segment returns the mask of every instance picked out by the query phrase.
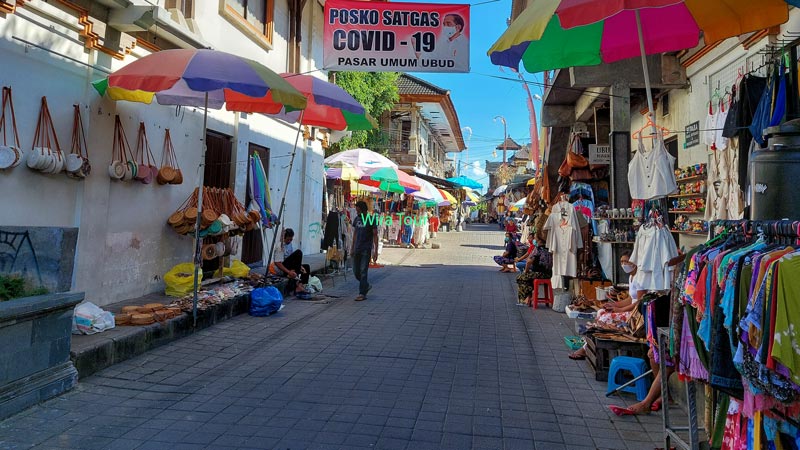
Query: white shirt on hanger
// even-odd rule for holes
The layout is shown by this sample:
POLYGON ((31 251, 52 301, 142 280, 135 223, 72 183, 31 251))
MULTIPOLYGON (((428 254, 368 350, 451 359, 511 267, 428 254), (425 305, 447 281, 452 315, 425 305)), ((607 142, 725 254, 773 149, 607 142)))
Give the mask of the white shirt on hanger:
POLYGON ((662 139, 658 137, 654 138, 652 149, 646 150, 640 134, 639 139, 639 148, 629 164, 628 171, 628 179, 631 198, 635 199, 648 200, 669 195, 677 190, 677 183, 675 178, 674 169, 675 158, 667 152, 662 139))

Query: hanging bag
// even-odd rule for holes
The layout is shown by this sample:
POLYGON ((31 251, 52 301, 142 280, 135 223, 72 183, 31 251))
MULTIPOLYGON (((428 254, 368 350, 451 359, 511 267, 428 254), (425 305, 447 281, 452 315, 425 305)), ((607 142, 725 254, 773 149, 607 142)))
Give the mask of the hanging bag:
POLYGON ((67 174, 72 177, 81 179, 87 177, 91 170, 88 153, 88 147, 83 126, 79 104, 74 104, 74 115, 71 150, 70 154, 66 156, 66 162, 65 162, 67 174))
POLYGON ((146 134, 146 130, 144 122, 140 122, 137 139, 137 146, 135 154, 136 172, 133 178, 144 184, 150 184, 153 178, 151 170, 150 150, 146 134))
POLYGON ((11 91, 11 87, 2 87, 2 111, 0 111, 0 132, 2 132, 3 142, 0 146, 0 169, 7 169, 16 167, 21 164, 24 158, 24 154, 20 144, 16 123, 11 91), (13 133, 13 144, 9 146, 7 134, 9 134, 7 120, 11 122, 11 133, 13 133))
POLYGON ((156 179, 159 185, 172 184, 180 184, 175 182, 177 178, 177 164, 174 152, 174 148, 172 143, 169 129, 166 129, 163 147, 161 167, 158 171, 156 179))
POLYGON ((42 97, 41 102, 41 106, 34 138, 32 146, 32 151, 27 161, 28 167, 46 174, 54 174, 60 172, 64 167, 64 160, 57 137, 47 103, 46 97, 42 97))
POLYGON ((129 162, 130 148, 119 115, 115 116, 115 126, 112 156, 112 161, 108 168, 109 175, 113 180, 128 181, 133 180, 135 167, 131 167, 129 162))

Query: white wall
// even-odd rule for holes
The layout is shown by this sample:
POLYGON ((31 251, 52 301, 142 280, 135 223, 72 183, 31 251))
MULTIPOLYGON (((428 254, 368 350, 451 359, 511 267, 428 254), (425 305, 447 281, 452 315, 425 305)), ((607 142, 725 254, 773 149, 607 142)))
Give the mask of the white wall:
MULTIPOLYGON (((80 228, 72 289, 86 292, 86 299, 102 305, 163 290, 162 277, 175 263, 191 261, 192 239, 178 235, 166 225, 166 219, 190 194, 198 182, 202 145, 202 109, 184 107, 177 116, 175 107, 114 102, 99 97, 89 83, 106 75, 40 49, 28 48, 12 37, 18 37, 87 63, 111 59, 85 49, 76 28, 68 24, 75 19, 63 14, 65 23, 52 23, 27 8, 20 8, 16 14, 0 18, 0 85, 9 85, 13 88, 17 121, 23 148, 30 149, 42 95, 47 97, 62 150, 69 152, 74 102, 81 104, 93 171, 84 181, 71 180, 66 175, 46 176, 22 166, 0 173, 0 225, 74 227, 80 228), (145 122, 152 151, 160 164, 165 127, 169 127, 185 182, 180 186, 114 182, 107 176, 107 167, 111 159, 115 113, 120 115, 129 141, 135 147, 139 121, 145 122), (32 17, 61 33, 57 35, 45 27, 35 25, 22 17, 32 17)), ((276 214, 284 187, 297 128, 262 115, 253 114, 240 116, 223 110, 209 112, 209 129, 234 137, 234 151, 236 162, 235 193, 244 201, 248 144, 252 142, 270 148, 270 185, 276 214)), ((309 226, 320 221, 323 174, 323 152, 318 140, 306 148, 301 135, 300 146, 291 175, 284 224, 295 228, 304 253, 319 252, 319 235, 309 236, 309 226)), ((288 20, 285 1, 276 0, 274 50, 266 52, 219 15, 217 2, 197 2, 197 21, 204 38, 216 48, 258 60, 279 73, 286 71, 286 39, 288 20)), ((117 69, 148 52, 138 47, 122 61, 111 60, 111 68, 117 69)), ((321 48, 313 41, 307 65, 321 61, 321 48)), ((321 38, 321 10, 314 24, 315 38, 321 38)))

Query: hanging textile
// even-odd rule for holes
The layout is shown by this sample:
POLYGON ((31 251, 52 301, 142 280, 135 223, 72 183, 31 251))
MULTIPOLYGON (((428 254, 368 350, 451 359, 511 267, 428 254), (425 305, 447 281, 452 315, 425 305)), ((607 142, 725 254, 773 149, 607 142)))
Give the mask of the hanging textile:
POLYGON ((578 214, 574 208, 569 202, 563 200, 553 205, 551 213, 543 229, 548 231, 547 240, 547 248, 553 253, 553 274, 551 282, 554 288, 565 288, 563 276, 573 277, 577 275, 577 251, 583 248, 583 242, 580 229, 578 214))
POLYGON ((674 170, 675 158, 668 153, 662 139, 654 138, 652 149, 645 149, 640 132, 639 136, 638 149, 628 166, 628 180, 631 198, 646 200, 660 197, 664 197, 676 191, 677 187, 674 170))

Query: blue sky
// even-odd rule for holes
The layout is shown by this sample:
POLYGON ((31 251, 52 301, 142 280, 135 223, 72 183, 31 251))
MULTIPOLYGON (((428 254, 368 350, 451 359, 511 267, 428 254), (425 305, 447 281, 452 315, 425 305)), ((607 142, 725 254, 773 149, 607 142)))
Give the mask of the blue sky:
MULTIPOLYGON (((482 169, 485 160, 502 161, 502 152, 498 151, 497 157, 492 157, 492 151, 503 140, 503 125, 499 120, 495 122, 493 118, 498 115, 504 116, 508 126, 508 135, 520 144, 530 142, 530 126, 526 95, 521 83, 494 78, 490 76, 517 78, 516 74, 506 69, 501 70, 491 63, 486 51, 506 29, 506 20, 510 17, 511 0, 501 0, 496 2, 472 6, 470 11, 471 31, 470 56, 471 73, 440 74, 436 73, 413 73, 413 75, 449 90, 457 112, 461 126, 472 128, 471 140, 468 131, 461 130, 469 148, 468 157, 470 164, 478 160, 482 169)), ((482 170, 466 172, 461 172, 488 186, 488 178, 482 170)), ((534 75, 523 72, 526 81, 542 82, 541 74, 534 75)), ((532 94, 542 94, 540 86, 530 85, 532 94)), ((539 118, 541 102, 535 100, 536 111, 539 118)), ((434 0, 430 3, 459 3, 456 1, 444 1, 434 0)), ((462 152, 461 156, 467 157, 467 152, 462 152)))

